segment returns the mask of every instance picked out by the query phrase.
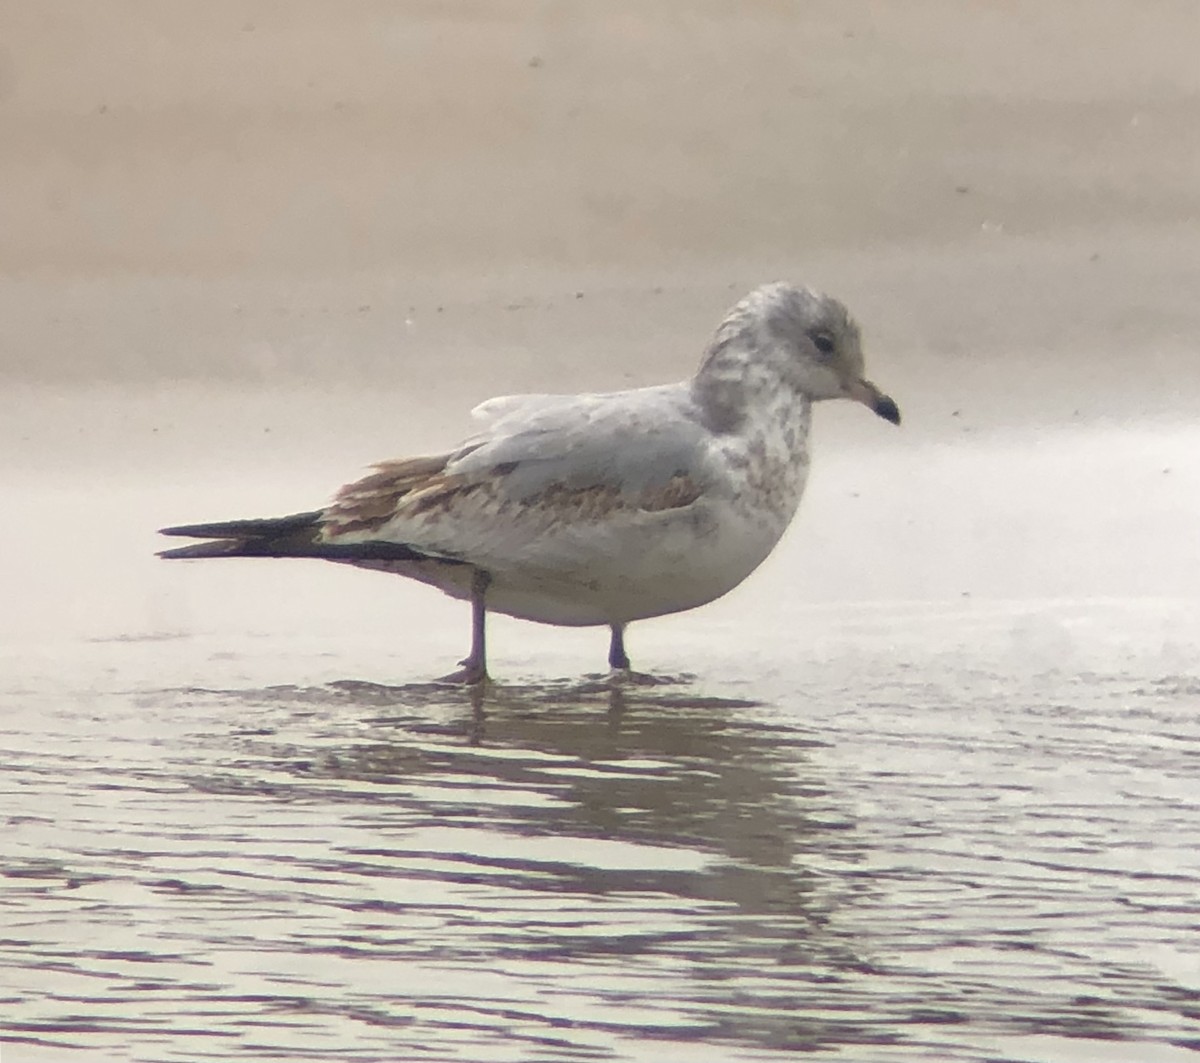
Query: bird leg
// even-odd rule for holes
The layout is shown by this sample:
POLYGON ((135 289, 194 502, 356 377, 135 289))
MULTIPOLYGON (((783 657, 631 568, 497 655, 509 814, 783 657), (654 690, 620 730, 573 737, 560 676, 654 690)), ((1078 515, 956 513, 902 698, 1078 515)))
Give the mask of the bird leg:
POLYGON ((608 659, 609 667, 615 670, 629 671, 631 667, 630 661, 625 651, 623 639, 624 625, 611 625, 611 638, 608 659))
POLYGON ((468 684, 478 684, 488 679, 486 659, 486 612, 485 595, 492 578, 483 569, 475 569, 472 576, 471 593, 472 617, 472 640, 470 653, 460 664, 460 669, 444 677, 440 681, 468 684))

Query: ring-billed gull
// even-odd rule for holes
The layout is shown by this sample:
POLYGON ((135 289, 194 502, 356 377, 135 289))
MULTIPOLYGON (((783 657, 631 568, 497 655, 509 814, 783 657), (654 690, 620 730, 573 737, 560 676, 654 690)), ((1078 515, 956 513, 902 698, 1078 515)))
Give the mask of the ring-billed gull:
POLYGON ((214 540, 162 552, 166 558, 311 557, 410 576, 472 603, 472 644, 459 672, 445 678, 472 683, 486 679, 485 620, 487 609, 550 625, 610 627, 609 667, 628 671, 623 629, 632 621, 694 608, 732 591, 767 557, 791 521, 803 493, 809 462, 807 443, 813 401, 840 398, 856 400, 895 425, 901 420, 897 405, 864 377, 859 329, 841 302, 811 290, 777 282, 758 288, 733 307, 718 328, 694 377, 684 382, 604 394, 507 396, 486 401, 472 412, 485 427, 449 453, 381 462, 368 476, 346 485, 324 509, 277 518, 188 525, 163 529, 163 534, 214 540))

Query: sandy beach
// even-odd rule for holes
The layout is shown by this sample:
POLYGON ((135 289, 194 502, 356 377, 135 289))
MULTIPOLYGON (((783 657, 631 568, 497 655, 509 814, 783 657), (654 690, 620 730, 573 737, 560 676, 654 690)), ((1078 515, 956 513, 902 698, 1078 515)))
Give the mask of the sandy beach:
POLYGON ((794 1055, 867 1060, 1184 1060, 1199 1045, 1195 756, 1200 695, 1200 426, 1200 148, 1195 8, 1189 3, 833 4, 216 3, 177 5, 4 4, 0 89, 0 482, 11 504, 0 527, 0 706, 8 755, 0 1032, 4 1061, 232 1058, 758 1060, 794 1055), (861 320, 869 374, 904 410, 900 431, 845 403, 817 409, 811 482, 796 523, 764 567, 725 600, 630 630, 634 663, 663 682, 616 694, 597 682, 605 633, 494 623, 495 690, 483 701, 430 684, 467 650, 465 607, 405 581, 305 562, 164 565, 153 557, 161 525, 312 509, 374 460, 442 450, 469 431, 469 408, 498 393, 624 389, 688 377, 727 306, 756 284, 781 277, 836 293, 861 320))

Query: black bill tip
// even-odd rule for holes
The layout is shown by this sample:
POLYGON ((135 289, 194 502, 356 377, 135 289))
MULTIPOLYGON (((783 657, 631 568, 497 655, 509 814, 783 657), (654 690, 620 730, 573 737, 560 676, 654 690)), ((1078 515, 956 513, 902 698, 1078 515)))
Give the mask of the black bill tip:
POLYGON ((885 395, 879 395, 874 404, 873 408, 875 413, 884 419, 895 425, 901 424, 901 414, 895 402, 889 397, 885 395))

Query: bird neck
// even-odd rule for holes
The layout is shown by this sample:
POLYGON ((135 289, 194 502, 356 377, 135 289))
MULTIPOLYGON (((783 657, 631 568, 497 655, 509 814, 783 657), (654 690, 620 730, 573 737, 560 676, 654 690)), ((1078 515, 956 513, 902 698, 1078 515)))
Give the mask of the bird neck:
POLYGON ((777 360, 784 355, 763 332, 760 322, 732 315, 721 326, 705 354, 691 385, 692 395, 708 429, 718 434, 741 432, 748 418, 757 416, 762 409, 779 405, 781 401, 801 399, 784 382, 776 366, 777 360))

